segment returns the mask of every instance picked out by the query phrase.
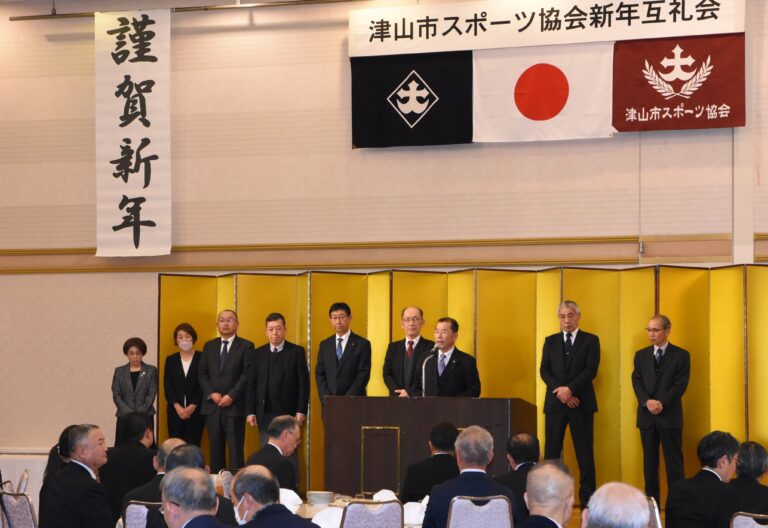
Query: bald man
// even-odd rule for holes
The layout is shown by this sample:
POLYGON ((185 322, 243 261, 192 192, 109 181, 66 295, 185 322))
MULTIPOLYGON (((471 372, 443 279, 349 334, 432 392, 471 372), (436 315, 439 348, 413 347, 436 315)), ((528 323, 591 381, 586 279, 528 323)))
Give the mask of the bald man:
POLYGON ((570 519, 574 502, 574 481, 567 467, 560 460, 546 460, 533 467, 528 473, 526 491, 524 496, 530 515, 520 526, 520 528, 561 528, 566 525, 570 519))
POLYGON ((582 511, 582 528, 647 528, 649 524, 649 508, 647 498, 641 491, 627 484, 616 482, 610 482, 598 488, 589 501, 588 508, 582 511))
POLYGON ((250 465, 239 471, 230 484, 230 495, 232 499, 237 520, 239 524, 251 528, 319 528, 316 524, 293 513, 283 505, 279 503, 279 484, 272 474, 266 467, 259 465, 250 465))

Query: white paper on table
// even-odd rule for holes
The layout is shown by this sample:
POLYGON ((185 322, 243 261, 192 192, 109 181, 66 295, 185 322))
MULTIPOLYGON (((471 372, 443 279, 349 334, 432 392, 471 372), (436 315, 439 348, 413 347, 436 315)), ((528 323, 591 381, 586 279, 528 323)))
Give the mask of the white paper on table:
POLYGON ((312 522, 323 528, 340 528, 343 513, 343 509, 338 507, 327 507, 319 512, 312 518, 312 522))
POLYGON ((423 520, 425 515, 426 505, 425 503, 415 502, 409 502, 403 505, 404 515, 404 524, 409 525, 419 525, 423 524, 423 520))
POLYGON ((397 500, 397 496, 393 491, 386 489, 382 489, 374 494, 372 497, 373 501, 382 502, 388 501, 397 500))
POLYGON ((290 489, 284 488, 280 488, 280 497, 279 502, 286 507, 290 511, 295 514, 303 502, 299 496, 296 492, 290 489))

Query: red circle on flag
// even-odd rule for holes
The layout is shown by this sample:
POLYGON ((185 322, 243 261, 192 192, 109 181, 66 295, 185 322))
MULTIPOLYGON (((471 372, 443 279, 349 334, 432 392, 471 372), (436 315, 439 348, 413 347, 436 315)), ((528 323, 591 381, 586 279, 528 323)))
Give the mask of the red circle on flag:
POLYGON ((530 67, 521 74, 515 86, 515 100, 517 107, 522 114, 529 119, 539 121, 551 119, 560 113, 564 107, 569 97, 569 85, 565 74, 558 68, 550 64, 540 63, 530 67))

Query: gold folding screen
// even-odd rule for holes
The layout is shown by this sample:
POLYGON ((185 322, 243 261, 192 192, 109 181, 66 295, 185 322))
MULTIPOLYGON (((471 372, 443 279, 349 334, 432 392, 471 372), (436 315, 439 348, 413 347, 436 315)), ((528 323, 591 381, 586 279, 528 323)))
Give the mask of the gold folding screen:
MULTIPOLYGON (((381 373, 387 344, 402 337, 400 314, 403 307, 415 304, 424 310, 423 336, 431 339, 436 319, 447 314, 457 319, 460 325, 458 348, 477 357, 484 397, 518 397, 542 406, 545 387, 538 374, 544 337, 559 330, 555 307, 563 298, 577 301, 582 309, 581 327, 600 336, 601 364, 595 384, 599 409, 595 419, 595 450, 598 483, 620 480, 642 487, 642 451, 635 423, 637 404, 631 384, 634 351, 649 345, 644 327, 657 310, 668 315, 673 323, 671 342, 690 350, 692 363, 691 382, 684 398, 684 451, 688 475, 699 467, 694 451, 699 438, 713 429, 727 430, 744 440, 748 427, 751 439, 768 441, 768 420, 759 405, 768 399, 768 390, 758 374, 768 369, 768 308, 768 267, 736 267, 713 269, 666 267, 621 270, 561 268, 538 271, 466 270, 451 273, 435 272, 389 271, 366 274, 318 272, 295 275, 238 274, 219 277, 161 275, 159 319, 160 369, 166 356, 175 351, 171 330, 181 321, 191 322, 199 334, 197 348, 216 335, 215 318, 219 310, 234 307, 240 315, 240 335, 260 345, 265 342, 264 319, 269 312, 278 311, 286 316, 288 339, 308 349, 311 374, 310 418, 303 434, 300 462, 302 489, 322 489, 324 429, 313 374, 319 343, 333 332, 327 310, 336 301, 348 302, 352 310, 351 330, 371 340, 373 357, 368 396, 387 396, 381 373)), ((166 438, 165 404, 161 383, 159 426, 159 439, 166 438)), ((247 428, 246 455, 258 449, 257 429, 247 428)), ((570 439, 565 448, 565 461, 579 475, 570 439)), ((538 435, 544 441, 543 415, 539 414, 538 435)))

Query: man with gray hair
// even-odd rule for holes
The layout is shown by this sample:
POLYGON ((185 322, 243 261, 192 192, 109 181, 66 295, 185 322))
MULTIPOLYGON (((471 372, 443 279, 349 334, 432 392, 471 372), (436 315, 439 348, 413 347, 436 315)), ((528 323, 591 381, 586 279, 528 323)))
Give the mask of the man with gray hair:
POLYGON ((524 496, 531 515, 522 524, 519 528, 561 528, 567 525, 571 516, 574 499, 574 482, 569 470, 560 460, 555 459, 542 462, 533 467, 528 473, 526 491, 524 496))
POLYGON ((601 486, 592 496, 588 504, 588 508, 582 511, 582 528, 648 528, 650 513, 648 499, 641 491, 627 484, 616 482, 611 482, 601 486))
POLYGON ((738 510, 751 513, 768 514, 768 487, 760 483, 760 479, 768 472, 768 453, 762 445, 753 441, 747 441, 740 445, 737 462, 737 469, 738 477, 729 481, 729 485, 737 491, 739 505, 738 510))
POLYGON ((283 505, 279 503, 279 485, 277 481, 266 467, 259 465, 249 465, 237 473, 231 484, 231 496, 235 504, 234 511, 239 524, 252 528, 319 528, 317 525, 292 513, 283 505))
POLYGON ((502 495, 508 497, 511 504, 515 527, 523 520, 524 514, 521 506, 513 491, 499 484, 486 474, 486 469, 492 461, 494 453, 494 445, 493 438, 487 430, 478 426, 470 426, 463 430, 458 437, 455 444, 456 459, 460 472, 460 476, 433 487, 427 506, 423 523, 423 528, 445 528, 451 500, 457 496, 485 497, 502 495))
MULTIPOLYGON (((165 468, 168 473, 180 467, 200 469, 209 474, 209 469, 205 462, 204 455, 198 446, 186 443, 176 447, 168 455, 165 461, 165 468)), ((218 509, 214 511, 219 522, 228 526, 237 526, 234 516, 233 506, 230 500, 224 497, 218 497, 218 509)), ((147 514, 147 528, 168 528, 163 517, 157 509, 150 509, 147 514)))
POLYGON ((659 464, 659 446, 663 449, 668 488, 685 478, 682 444, 683 411, 682 397, 686 390, 690 375, 690 357, 689 352, 670 343, 671 320, 663 314, 656 314, 649 321, 646 329, 651 345, 635 352, 632 384, 638 402, 636 424, 640 434, 643 451, 643 464, 646 495, 652 496, 660 506, 659 464))
POLYGON ((214 515, 218 506, 218 499, 211 479, 207 472, 199 468, 179 467, 166 474, 161 484, 162 506, 163 516, 169 528, 217 528, 225 526, 218 521, 214 515))
POLYGON ((276 416, 267 427, 268 441, 262 448, 247 459, 246 465, 262 465, 268 468, 277 479, 281 488, 291 489, 298 492, 298 485, 295 468, 290 458, 300 443, 301 437, 301 430, 298 422, 294 416, 288 415, 276 416))
POLYGON ((567 300, 560 304, 557 311, 561 331, 546 338, 544 343, 540 374, 546 385, 544 405, 545 423, 545 459, 561 458, 566 428, 570 429, 580 473, 579 494, 580 504, 586 505, 596 486, 593 440, 594 415, 598 409, 593 383, 598 371, 600 359, 600 344, 598 336, 579 329, 581 313, 576 302, 567 300))
POLYGON ((111 513, 109 499, 105 489, 97 480, 97 472, 107 461, 107 444, 102 430, 96 425, 85 424, 73 427, 69 432, 70 460, 51 480, 47 490, 44 513, 42 517, 45 521, 40 528, 112 528, 114 524, 111 513))

